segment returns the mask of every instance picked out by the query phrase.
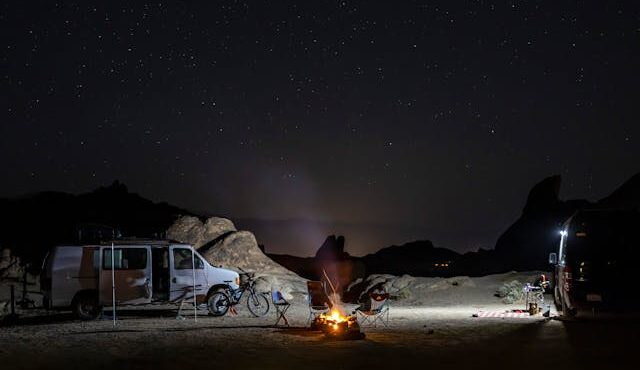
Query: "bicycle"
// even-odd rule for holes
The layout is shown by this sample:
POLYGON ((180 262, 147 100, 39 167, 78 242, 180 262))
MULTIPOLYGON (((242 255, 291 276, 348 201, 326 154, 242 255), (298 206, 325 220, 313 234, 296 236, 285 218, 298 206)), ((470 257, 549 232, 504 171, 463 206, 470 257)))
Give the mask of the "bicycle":
POLYGON ((239 304, 245 292, 249 290, 249 295, 247 299, 247 307, 253 316, 258 317, 265 316, 269 310, 269 302, 263 294, 256 293, 255 288, 255 274, 243 272, 239 275, 244 278, 238 289, 233 289, 228 286, 221 291, 216 291, 207 297, 207 305, 210 315, 215 316, 224 316, 232 306, 239 304))

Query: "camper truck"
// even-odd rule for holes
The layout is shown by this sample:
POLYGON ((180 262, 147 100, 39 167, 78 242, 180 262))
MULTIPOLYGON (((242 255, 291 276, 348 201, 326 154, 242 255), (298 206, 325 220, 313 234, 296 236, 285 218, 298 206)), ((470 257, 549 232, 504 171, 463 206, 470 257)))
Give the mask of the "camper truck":
POLYGON ((107 244, 72 246, 56 246, 45 258, 41 275, 41 288, 44 294, 44 306, 51 309, 71 309, 80 318, 86 320, 96 318, 100 313, 102 307, 111 306, 114 298, 117 306, 129 305, 178 304, 185 300, 192 300, 194 287, 198 303, 203 303, 213 292, 229 287, 237 290, 240 281, 239 274, 233 271, 212 266, 189 245, 165 241, 143 240, 120 240, 107 244))
POLYGON ((584 210, 576 213, 565 222, 560 232, 560 240, 558 252, 549 254, 549 262, 555 266, 553 278, 555 304, 562 307, 563 315, 571 317, 580 314, 590 316, 596 314, 640 311, 640 297, 637 293, 640 261, 640 213, 634 210, 584 210))

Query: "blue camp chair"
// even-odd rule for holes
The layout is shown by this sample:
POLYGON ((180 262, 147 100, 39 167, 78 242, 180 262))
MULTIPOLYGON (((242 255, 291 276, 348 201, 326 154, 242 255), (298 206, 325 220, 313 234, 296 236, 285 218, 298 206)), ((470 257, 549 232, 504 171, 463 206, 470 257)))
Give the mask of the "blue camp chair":
POLYGON ((278 326, 279 322, 283 320, 285 326, 289 327, 289 323, 287 318, 285 315, 290 306, 290 304, 284 297, 281 292, 276 290, 277 291, 272 291, 272 302, 276 310, 277 320, 274 326, 278 326))

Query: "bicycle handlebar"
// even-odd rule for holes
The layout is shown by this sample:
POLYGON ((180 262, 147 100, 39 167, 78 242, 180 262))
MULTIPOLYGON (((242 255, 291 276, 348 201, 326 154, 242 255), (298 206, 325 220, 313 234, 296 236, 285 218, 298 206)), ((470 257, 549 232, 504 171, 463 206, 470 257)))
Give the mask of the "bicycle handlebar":
POLYGON ((238 274, 241 276, 248 277, 246 278, 250 281, 254 281, 253 280, 255 276, 255 273, 243 272, 238 274))

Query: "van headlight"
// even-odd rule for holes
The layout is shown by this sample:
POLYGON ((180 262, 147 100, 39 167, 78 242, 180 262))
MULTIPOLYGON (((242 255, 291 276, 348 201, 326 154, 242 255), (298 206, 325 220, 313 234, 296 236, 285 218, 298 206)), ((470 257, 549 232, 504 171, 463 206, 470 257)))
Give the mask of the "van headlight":
POLYGON ((240 278, 238 275, 235 279, 235 284, 239 286, 240 286, 240 278))

